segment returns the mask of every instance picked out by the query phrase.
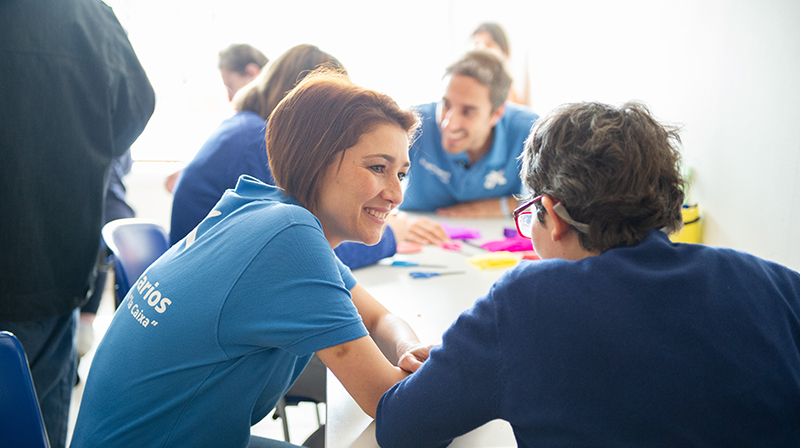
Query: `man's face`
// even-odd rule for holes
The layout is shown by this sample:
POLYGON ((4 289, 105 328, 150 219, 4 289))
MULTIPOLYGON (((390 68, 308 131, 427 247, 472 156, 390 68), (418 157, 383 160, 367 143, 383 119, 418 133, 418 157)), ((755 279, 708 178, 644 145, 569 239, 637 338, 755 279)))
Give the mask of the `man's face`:
POLYGON ((493 114, 489 92, 489 88, 471 77, 460 75, 452 75, 444 79, 444 94, 437 108, 437 119, 439 123, 442 136, 442 146, 447 153, 456 154, 466 152, 479 157, 489 150, 492 144, 492 130, 495 125, 502 115, 504 108, 500 107, 493 114))
POLYGON ((253 80, 255 76, 252 76, 248 73, 243 75, 235 71, 224 69, 220 69, 222 80, 227 89, 229 102, 231 100, 237 91, 253 80))

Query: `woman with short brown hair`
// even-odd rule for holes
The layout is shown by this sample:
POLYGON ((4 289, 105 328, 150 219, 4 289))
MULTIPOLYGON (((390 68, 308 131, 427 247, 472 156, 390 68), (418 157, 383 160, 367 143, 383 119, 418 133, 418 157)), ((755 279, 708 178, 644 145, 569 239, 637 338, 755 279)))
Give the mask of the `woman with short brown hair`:
POLYGON ((389 387, 418 368, 429 353, 408 325, 381 306, 357 281, 331 250, 345 240, 374 244, 380 240, 388 214, 402 202, 401 181, 409 166, 408 145, 416 127, 416 116, 400 109, 390 97, 354 85, 346 76, 333 72, 317 72, 304 79, 278 106, 270 118, 267 134, 269 156, 279 189, 243 175, 234 190, 229 190, 196 229, 154 263, 127 295, 97 351, 88 378, 72 446, 279 446, 277 442, 251 437, 249 428, 269 413, 316 352, 367 414, 374 416, 379 398, 389 387))

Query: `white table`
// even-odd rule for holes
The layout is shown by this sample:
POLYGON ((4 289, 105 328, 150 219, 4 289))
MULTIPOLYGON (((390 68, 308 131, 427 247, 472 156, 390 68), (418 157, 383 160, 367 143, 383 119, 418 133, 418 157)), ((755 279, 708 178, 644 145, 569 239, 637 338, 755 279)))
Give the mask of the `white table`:
MULTIPOLYGON (((399 260, 430 264, 447 265, 446 269, 411 267, 394 267, 381 264, 354 271, 356 278, 370 293, 392 312, 406 320, 424 343, 440 343, 442 334, 461 312, 471 307, 476 300, 487 293, 492 285, 506 269, 482 270, 466 262, 468 256, 487 253, 481 249, 462 244, 462 252, 445 250, 434 246, 425 246, 422 252, 395 256, 392 260, 399 260), (414 279, 409 276, 410 271, 464 271, 464 274, 442 276, 425 279, 414 279)), ((327 385, 327 421, 326 428, 327 446, 333 447, 372 448, 378 447, 375 438, 374 421, 362 411, 333 374, 328 370, 327 385)), ((496 420, 455 440, 450 447, 517 447, 511 427, 507 422, 496 420)), ((515 227, 512 219, 482 219, 460 220, 447 219, 448 224, 465 226, 481 230, 482 240, 503 239, 503 227, 515 227)))

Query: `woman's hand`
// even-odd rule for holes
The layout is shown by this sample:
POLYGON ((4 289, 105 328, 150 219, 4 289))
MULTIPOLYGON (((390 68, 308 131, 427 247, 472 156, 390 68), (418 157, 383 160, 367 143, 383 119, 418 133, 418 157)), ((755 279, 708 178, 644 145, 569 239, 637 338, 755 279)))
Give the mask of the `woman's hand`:
POLYGON ((429 345, 415 344, 406 348, 405 353, 399 353, 399 358, 397 366, 406 371, 413 373, 421 367, 424 361, 428 359, 430 350, 437 345, 435 344, 429 345))
POLYGON ((442 227, 440 223, 429 218, 422 217, 418 218, 409 218, 408 233, 406 240, 413 243, 426 245, 427 244, 439 245, 450 242, 449 237, 442 227))

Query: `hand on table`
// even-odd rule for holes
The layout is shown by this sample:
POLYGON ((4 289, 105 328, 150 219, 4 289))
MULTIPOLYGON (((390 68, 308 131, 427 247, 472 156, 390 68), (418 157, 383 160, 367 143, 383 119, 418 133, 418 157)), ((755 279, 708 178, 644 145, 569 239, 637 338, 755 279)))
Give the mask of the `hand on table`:
POLYGON ((404 370, 412 373, 422 366, 423 362, 427 360, 429 355, 430 349, 436 346, 436 344, 428 345, 418 344, 409 347, 405 353, 401 355, 398 361, 398 367, 404 370))
POLYGON ((408 218, 408 232, 405 240, 414 243, 426 245, 427 244, 440 245, 444 243, 450 242, 449 237, 442 227, 440 223, 434 220, 423 217, 418 218, 408 218))

